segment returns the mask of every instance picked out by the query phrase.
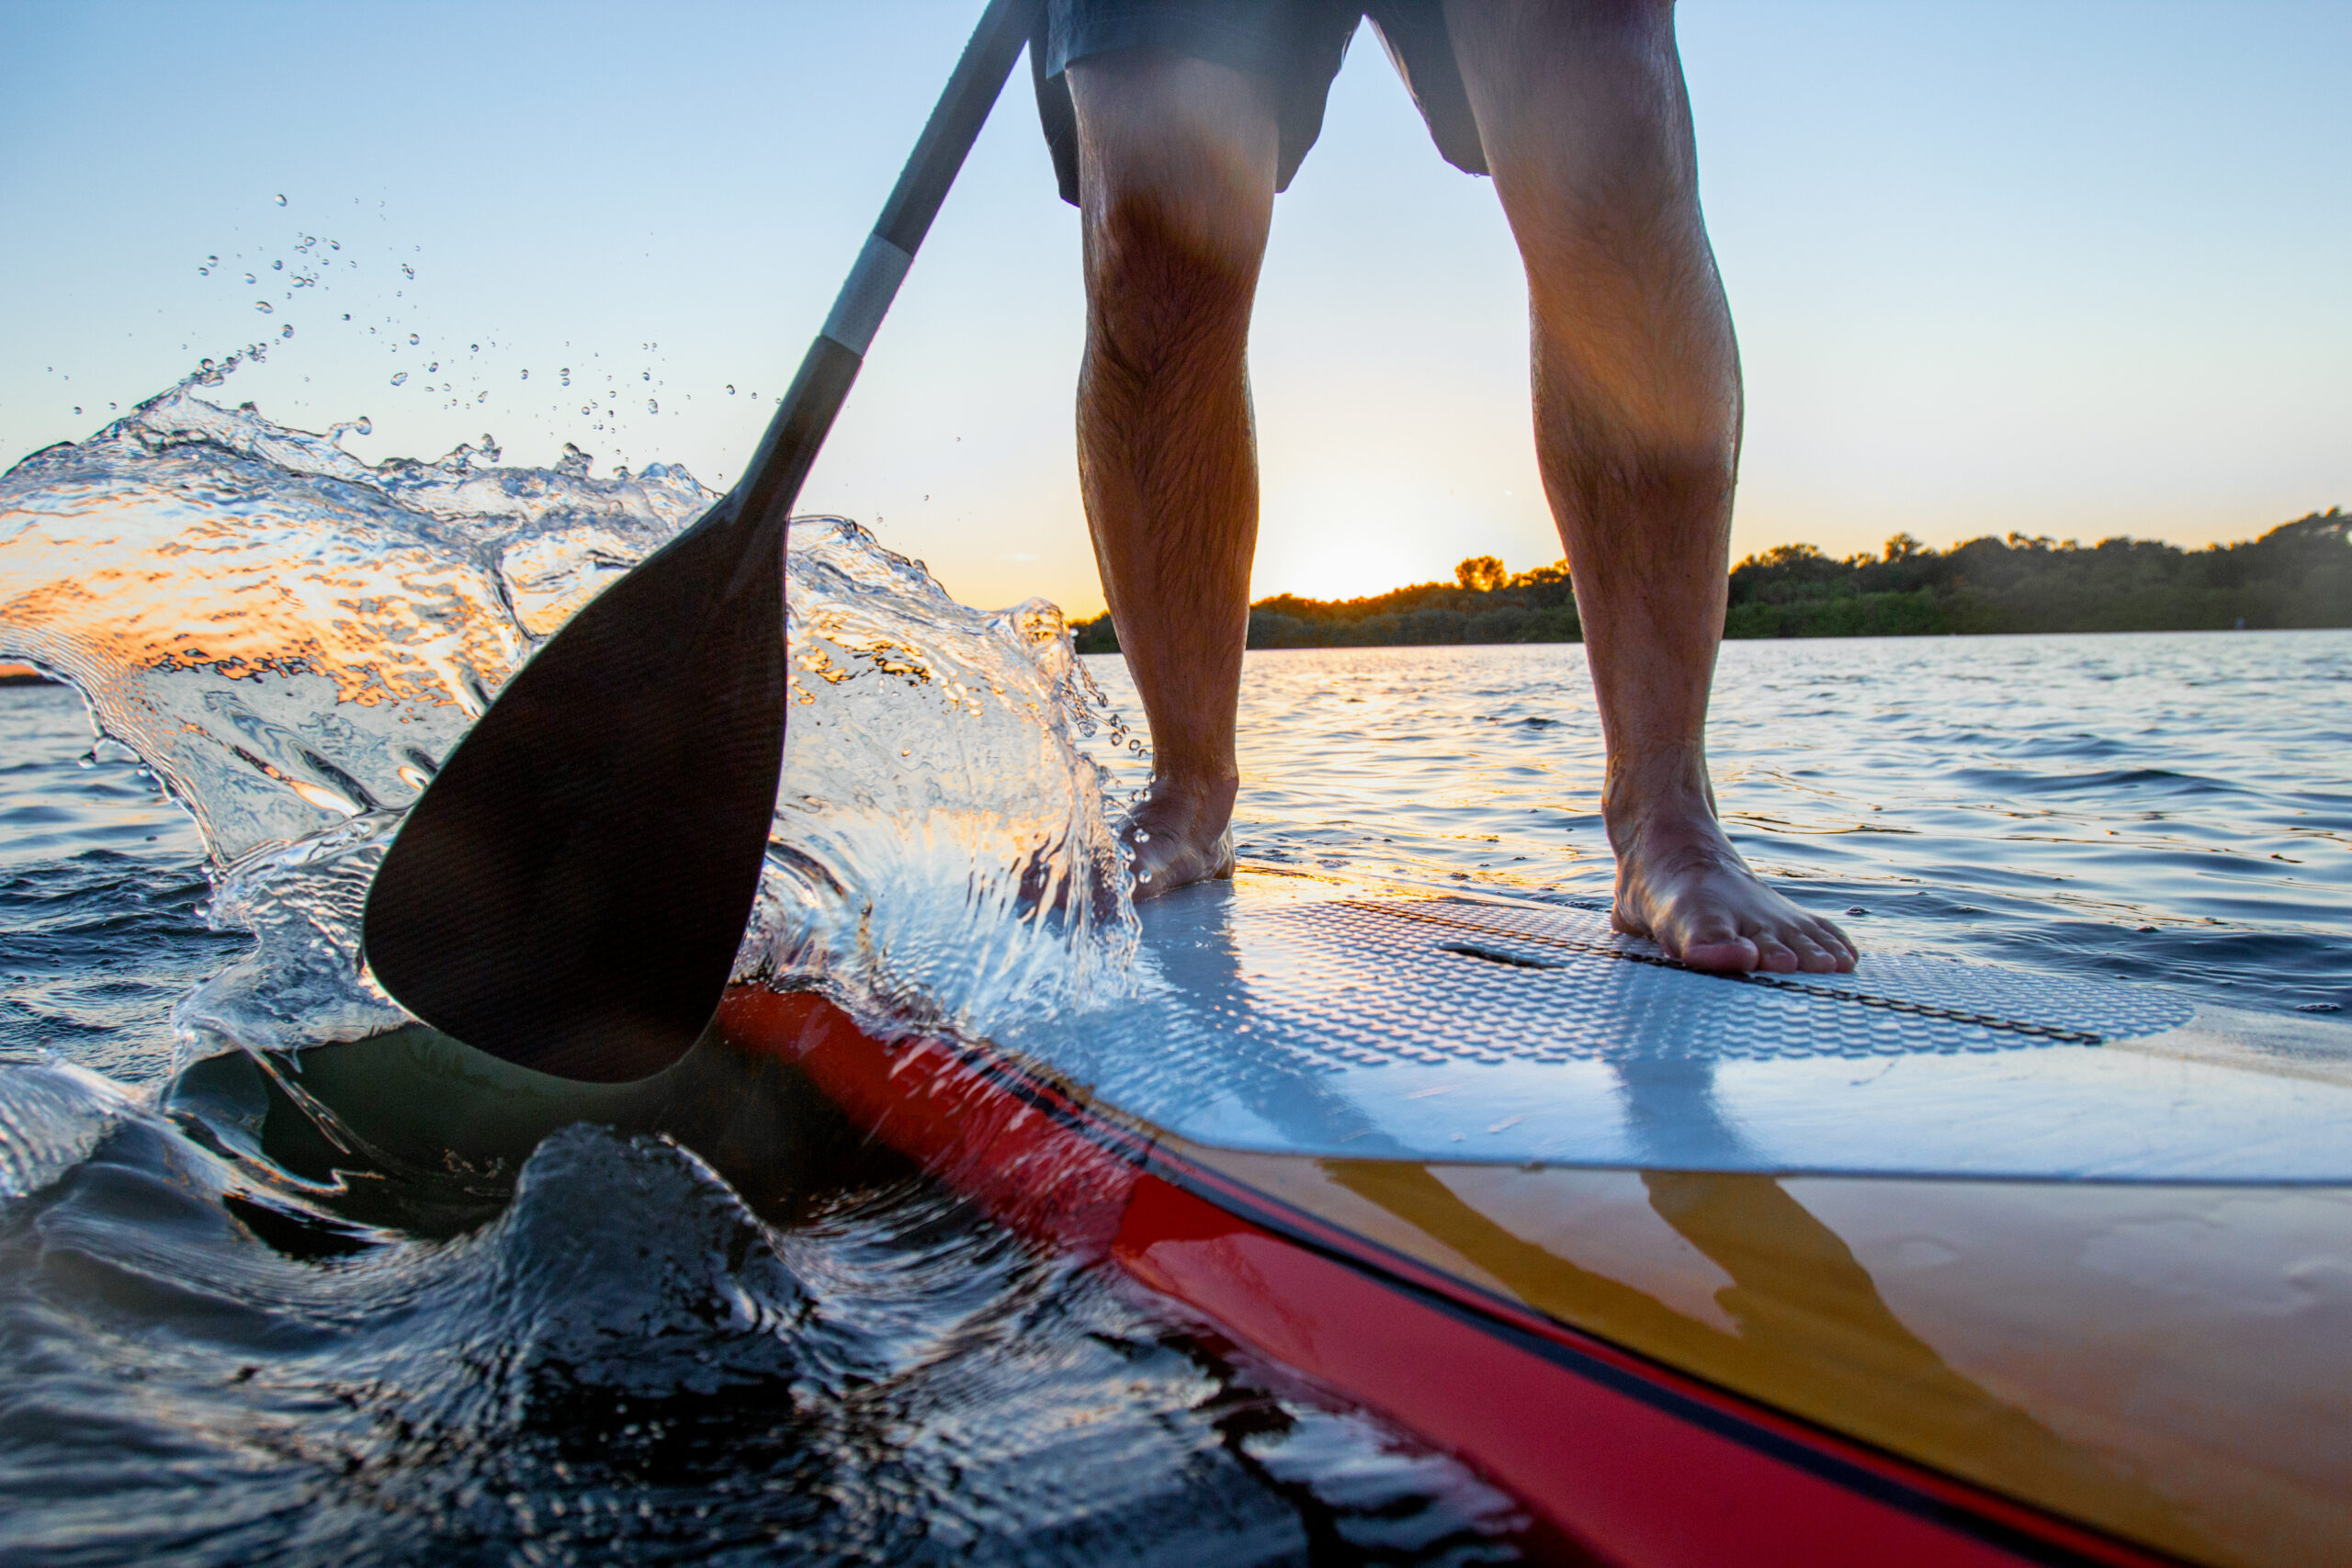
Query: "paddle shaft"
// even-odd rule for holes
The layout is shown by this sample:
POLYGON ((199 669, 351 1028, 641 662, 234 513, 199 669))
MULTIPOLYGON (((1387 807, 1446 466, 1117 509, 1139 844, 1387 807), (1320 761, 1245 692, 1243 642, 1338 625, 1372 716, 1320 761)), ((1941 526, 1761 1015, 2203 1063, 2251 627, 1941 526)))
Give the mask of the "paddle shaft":
POLYGON ((735 492, 741 516, 753 521, 787 514, 855 378, 867 348, 1030 34, 1039 0, 991 0, 916 144, 819 334, 814 339, 735 492))

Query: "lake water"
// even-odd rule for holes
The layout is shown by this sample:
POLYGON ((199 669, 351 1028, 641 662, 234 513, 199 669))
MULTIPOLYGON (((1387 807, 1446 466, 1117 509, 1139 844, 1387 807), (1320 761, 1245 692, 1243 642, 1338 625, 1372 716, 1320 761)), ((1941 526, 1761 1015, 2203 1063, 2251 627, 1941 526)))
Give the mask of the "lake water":
MULTIPOLYGON (((0 656, 31 656, 83 682, 113 739, 96 744, 80 695, 61 687, 0 687, 0 1561, 80 1564, 863 1561, 1226 1562, 1507 1561, 1520 1521, 1510 1500, 1363 1413, 1329 1407, 1118 1280, 1025 1244, 855 1133, 777 1065, 731 1059, 632 1135, 580 1125, 504 1154, 386 1150, 350 1134, 327 1089, 340 1046, 403 1021, 359 961, 358 899, 403 810, 506 672, 586 597, 713 499, 680 469, 506 468, 493 445, 368 466, 322 437, 203 400, 220 367, 0 476, 0 656)), ((1734 645, 1724 651, 1711 744, 1733 836, 1760 869, 1871 946, 2136 978, 2248 1010, 2352 1008, 2352 632, 1734 645)), ((768 867, 738 975, 820 987, 848 1009, 1007 1038, 1131 1002, 1135 924, 1104 802, 1139 785, 1142 761, 1089 689, 1136 717, 1117 660, 1072 660, 1050 605, 974 612, 852 525, 808 519, 793 528, 791 736, 768 867)), ((1250 656, 1243 720, 1245 862, 1601 906, 1611 872, 1597 811, 1600 759, 1580 648, 1275 651, 1250 656)), ((446 1082, 362 1085, 378 1111, 450 1093, 446 1082)))
MULTIPOLYGON (((1734 642, 1722 650, 1709 741, 1720 807, 1741 852, 1805 907, 1836 918, 1868 949, 1928 952, 2063 972, 2097 972, 2159 983, 2237 1008, 2352 1009, 2352 631, 1734 642)), ((1261 863, 1443 883, 1471 881, 1605 908, 1613 871, 1599 815, 1602 757, 1581 645, 1269 651, 1251 654, 1242 711, 1240 855, 1261 863)), ((1116 657, 1089 660, 1108 694, 1132 713, 1136 704, 1116 657)))
POLYGON ((1508 1562, 1516 1516, 1506 1499, 1369 1418, 1289 1395, 1115 1281, 1026 1246, 895 1159, 797 1114, 790 1169, 723 1168, 668 1143, 576 1130, 543 1145, 511 1198, 335 1191, 251 1132, 202 1066, 174 1075, 173 1002, 253 943, 208 925, 205 851, 188 818, 124 752, 96 758, 80 698, 63 688, 0 689, 0 1560, 56 1564, 874 1561, 1078 1562, 1508 1562))
MULTIPOLYGON (((908 1168, 811 1124, 790 1171, 746 1172, 662 1143, 578 1130, 549 1140, 509 1195, 368 1207, 241 1133, 231 1093, 175 1061, 174 1001, 252 944, 208 922, 205 846, 129 752, 93 745, 79 697, 62 688, 0 689, 0 1064, 15 1064, 0 1127, 0 1557, 52 1563, 888 1560, 1130 1562, 1498 1561, 1510 1556, 1510 1505, 1364 1416, 1322 1408, 1103 1276, 1030 1249, 908 1168)), ((1724 651, 1712 743, 1722 801, 1744 853, 1808 906, 1839 916, 1864 944, 2133 977, 2255 1010, 2352 1008, 2352 633, 1736 644, 1724 651)), ((1611 874, 1597 812, 1600 756, 1578 647, 1254 653, 1244 710, 1243 859, 1600 904, 1611 874)), ((1134 712, 1116 658, 1088 661, 1113 701, 1134 712)))

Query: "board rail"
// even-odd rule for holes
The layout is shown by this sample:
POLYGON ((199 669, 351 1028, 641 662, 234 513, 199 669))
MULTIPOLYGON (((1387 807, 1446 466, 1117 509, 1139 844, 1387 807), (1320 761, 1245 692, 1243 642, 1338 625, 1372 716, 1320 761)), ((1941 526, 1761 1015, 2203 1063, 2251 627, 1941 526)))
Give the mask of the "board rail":
POLYGON ((1679 1568, 1719 1564, 2079 1564, 2142 1568, 2181 1561, 1919 1465, 1668 1367, 1401 1253, 1227 1173, 992 1046, 933 1037, 877 1041, 820 996, 737 987, 719 1012, 721 1034, 737 1047, 793 1061, 866 1133, 917 1161, 1020 1235, 1113 1266, 1232 1344, 1342 1403, 1370 1409, 1470 1465, 1521 1502, 1532 1523, 1525 1544, 1539 1560, 1679 1568))

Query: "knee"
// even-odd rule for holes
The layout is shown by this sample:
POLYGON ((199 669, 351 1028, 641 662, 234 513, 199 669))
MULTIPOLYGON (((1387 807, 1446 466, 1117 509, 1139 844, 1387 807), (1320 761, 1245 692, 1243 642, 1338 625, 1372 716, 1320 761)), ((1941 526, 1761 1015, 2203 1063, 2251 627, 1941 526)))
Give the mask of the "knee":
POLYGON ((1278 131, 1269 91, 1261 82, 1223 65, 1139 49, 1074 62, 1069 73, 1080 132, 1080 190, 1088 291, 1097 313, 1184 315, 1247 308, 1270 226, 1278 131))
POLYGON ((1246 344, 1258 266, 1256 252, 1199 224, 1182 204, 1156 190, 1120 191, 1086 213, 1085 265, 1090 341, 1093 354, 1148 380, 1180 362, 1207 365, 1238 360, 1246 344))

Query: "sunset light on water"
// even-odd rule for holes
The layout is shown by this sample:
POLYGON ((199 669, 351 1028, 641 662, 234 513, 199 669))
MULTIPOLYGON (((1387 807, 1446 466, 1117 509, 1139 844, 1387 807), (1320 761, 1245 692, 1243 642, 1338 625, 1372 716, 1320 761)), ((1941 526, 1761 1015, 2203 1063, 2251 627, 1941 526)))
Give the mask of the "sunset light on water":
POLYGON ((395 7, 15 0, 0 16, 0 1562, 119 1568, 909 1563, 1927 1568, 2352 1567, 2352 8, 2321 0, 1908 5, 1298 0, 898 0, 882 6, 408 0, 395 7))

